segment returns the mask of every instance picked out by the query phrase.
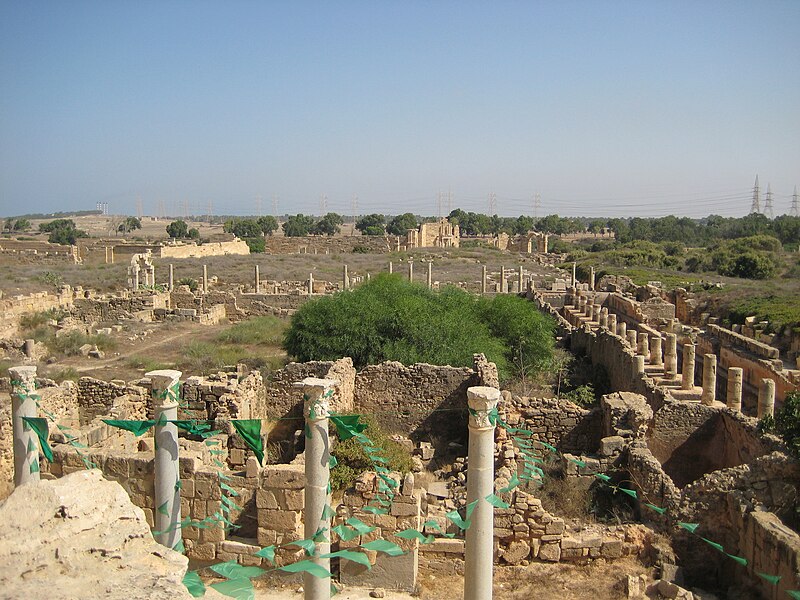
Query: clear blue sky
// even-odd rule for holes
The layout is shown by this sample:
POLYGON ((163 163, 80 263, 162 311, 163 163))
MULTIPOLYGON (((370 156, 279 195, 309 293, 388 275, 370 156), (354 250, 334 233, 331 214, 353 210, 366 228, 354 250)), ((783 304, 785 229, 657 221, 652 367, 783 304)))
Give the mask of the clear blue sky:
POLYGON ((212 201, 214 214, 254 214, 261 196, 262 213, 271 214, 274 194, 280 213, 318 213, 323 192, 329 209, 349 215, 353 194, 358 196, 358 212, 437 213, 437 192, 453 192, 453 206, 485 213, 490 192, 495 192, 500 215, 533 214, 532 195, 540 193, 539 215, 741 215, 748 212, 754 176, 772 187, 776 214, 787 213, 794 185, 800 185, 800 1, 462 2, 369 2, 31 1, 0 0, 0 215, 95 208, 96 202, 108 202, 111 213, 136 214, 137 197, 148 215, 187 200, 191 213, 204 213, 212 201))

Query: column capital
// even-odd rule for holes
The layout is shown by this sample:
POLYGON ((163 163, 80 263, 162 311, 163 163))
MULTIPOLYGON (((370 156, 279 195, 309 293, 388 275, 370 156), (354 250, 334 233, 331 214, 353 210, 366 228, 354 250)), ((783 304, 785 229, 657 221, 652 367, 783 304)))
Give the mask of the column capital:
POLYGON ((146 377, 150 378, 152 385, 152 394, 154 399, 161 399, 161 408, 169 408, 178 405, 178 394, 176 388, 183 372, 176 370, 165 369, 152 371, 145 373, 146 377))
POLYGON ((9 375, 12 383, 16 381, 23 387, 29 387, 34 384, 37 371, 37 367, 32 365, 28 365, 24 366, 12 367, 8 369, 9 375))
POLYGON ((305 418, 313 421, 328 418, 330 414, 330 401, 335 392, 334 386, 338 384, 338 380, 308 377, 294 384, 295 387, 299 387, 303 389, 304 399, 303 413, 305 418))
POLYGON ((467 389, 468 404, 470 413, 469 420, 469 427, 478 429, 493 428, 497 425, 493 421, 492 414, 496 409, 501 396, 500 390, 496 388, 484 386, 475 386, 467 389))

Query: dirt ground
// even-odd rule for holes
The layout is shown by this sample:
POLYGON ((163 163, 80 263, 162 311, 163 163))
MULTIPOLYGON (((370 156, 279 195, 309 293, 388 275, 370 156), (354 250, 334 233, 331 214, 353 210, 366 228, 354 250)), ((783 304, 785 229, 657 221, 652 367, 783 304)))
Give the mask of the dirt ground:
MULTIPOLYGON (((562 563, 534 563, 526 567, 495 567, 493 582, 493 596, 495 600, 527 600, 534 598, 545 600, 617 600, 625 597, 624 580, 627 575, 637 576, 644 574, 651 581, 650 570, 634 559, 629 558, 609 563, 599 560, 585 566, 562 563)), ((385 590, 385 598, 392 600, 409 600, 413 598, 424 600, 450 600, 463 597, 464 581, 462 576, 455 575, 451 576, 438 575, 421 571, 419 577, 420 591, 415 594, 385 590)), ((256 582, 256 598, 279 600, 302 600, 301 585, 280 588, 268 588, 256 582)), ((367 600, 373 588, 345 588, 334 597, 338 600, 367 600)))

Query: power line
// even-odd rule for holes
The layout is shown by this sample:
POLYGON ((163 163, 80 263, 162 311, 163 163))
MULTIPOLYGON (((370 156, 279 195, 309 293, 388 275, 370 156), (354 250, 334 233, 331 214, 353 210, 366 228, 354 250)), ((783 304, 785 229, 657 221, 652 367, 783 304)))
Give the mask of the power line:
POLYGON ((790 215, 796 217, 800 216, 800 208, 798 205, 798 195, 797 188, 795 185, 794 189, 794 193, 792 197, 792 201, 790 211, 790 215))
POLYGON ((769 182, 768 185, 766 195, 764 214, 770 219, 774 219, 773 208, 773 198, 771 190, 771 185, 769 182))

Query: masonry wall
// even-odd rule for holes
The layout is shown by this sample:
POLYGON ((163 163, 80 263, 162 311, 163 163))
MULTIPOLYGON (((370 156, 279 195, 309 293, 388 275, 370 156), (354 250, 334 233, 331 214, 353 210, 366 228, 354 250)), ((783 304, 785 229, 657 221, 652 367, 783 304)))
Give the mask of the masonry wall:
POLYGON ((81 377, 78 382, 77 402, 80 416, 80 424, 85 425, 98 418, 144 419, 147 412, 148 392, 144 387, 127 385, 123 382, 116 383, 108 382, 90 377, 81 377))
POLYGON ((249 255, 250 251, 245 240, 235 239, 230 241, 211 242, 207 242, 200 245, 192 244, 174 245, 165 245, 160 248, 160 258, 164 259, 169 258, 181 259, 182 258, 196 258, 214 256, 239 255, 249 255))
POLYGON ((40 292, 27 295, 19 295, 12 297, 0 296, 0 338, 14 337, 18 334, 19 318, 25 314, 45 311, 55 308, 70 308, 73 304, 73 290, 68 286, 64 286, 59 293, 40 292))
POLYGON ((553 445, 563 452, 574 453, 594 452, 598 448, 602 427, 602 415, 599 409, 586 410, 566 400, 541 398, 523 398, 515 397, 510 405, 507 402, 504 408, 508 413, 508 421, 510 425, 523 427, 531 432, 533 439, 553 445))
POLYGON ((371 415, 388 432, 405 434, 415 440, 422 439, 460 437, 466 436, 466 388, 477 384, 477 377, 473 369, 431 365, 423 363, 406 366, 398 362, 386 362, 379 365, 369 365, 355 376, 354 407, 359 412, 371 415))

